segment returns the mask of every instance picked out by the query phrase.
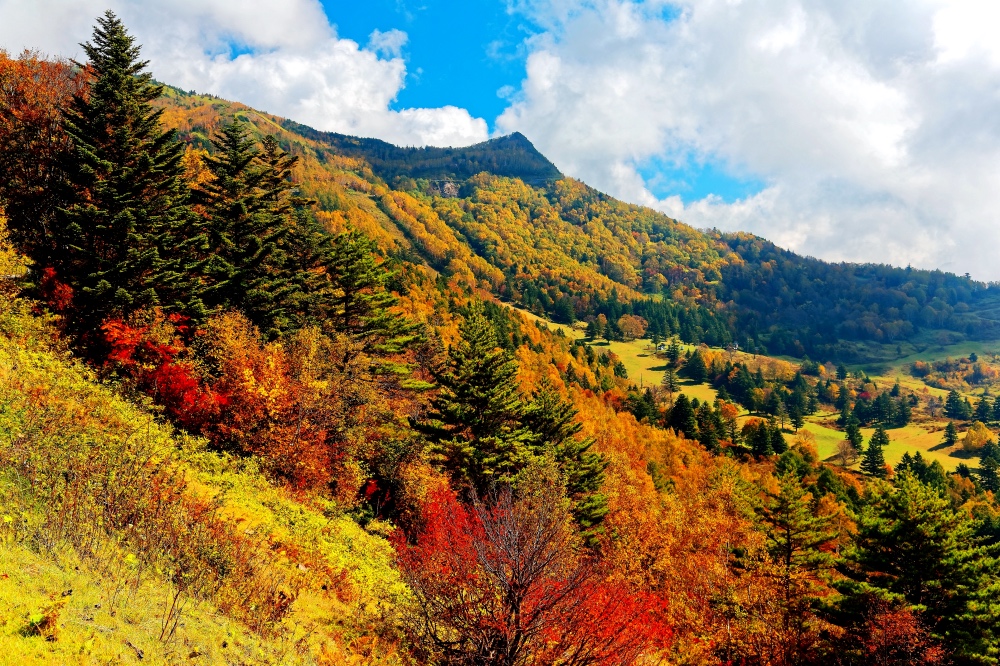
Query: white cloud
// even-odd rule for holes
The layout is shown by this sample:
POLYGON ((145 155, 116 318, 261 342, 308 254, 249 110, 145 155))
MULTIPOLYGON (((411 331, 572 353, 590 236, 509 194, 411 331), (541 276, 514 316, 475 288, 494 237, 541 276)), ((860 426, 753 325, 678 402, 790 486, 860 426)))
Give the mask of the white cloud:
POLYGON ((155 2, 138 0, 0 0, 0 46, 14 52, 30 46, 54 55, 82 58, 78 44, 89 39, 94 19, 110 6, 144 46, 143 54, 157 78, 178 87, 216 94, 322 129, 379 138, 406 145, 464 145, 487 139, 487 123, 456 107, 393 110, 389 108, 404 84, 407 67, 399 55, 407 37, 402 31, 373 32, 365 49, 352 40, 338 38, 318 0, 170 0, 155 2))
POLYGON ((663 0, 517 0, 511 10, 527 13, 547 30, 530 41, 527 76, 497 126, 504 131, 521 130, 564 171, 627 200, 654 205, 694 225, 751 230, 797 251, 828 258, 940 267, 986 279, 1000 279, 1000 264, 993 255, 1000 239, 1000 93, 1000 5, 990 0, 865 0, 682 0, 671 4, 663 0), (767 183, 763 192, 730 205, 715 197, 689 202, 676 195, 658 201, 637 169, 650 158, 663 161, 710 160, 767 183))

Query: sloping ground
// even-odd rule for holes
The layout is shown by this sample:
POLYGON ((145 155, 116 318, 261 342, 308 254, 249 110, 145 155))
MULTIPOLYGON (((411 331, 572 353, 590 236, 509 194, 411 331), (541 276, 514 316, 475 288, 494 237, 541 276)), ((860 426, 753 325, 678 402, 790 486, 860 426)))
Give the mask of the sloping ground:
POLYGON ((147 410, 136 407, 99 384, 56 343, 52 330, 24 302, 0 301, 0 549, 0 663, 179 663, 198 658, 203 663, 348 663, 353 654, 366 654, 366 663, 396 663, 393 644, 377 637, 393 635, 382 611, 407 594, 393 565, 393 552, 376 522, 367 531, 322 499, 298 499, 268 483, 251 461, 238 461, 207 450, 203 442, 173 433, 147 410))

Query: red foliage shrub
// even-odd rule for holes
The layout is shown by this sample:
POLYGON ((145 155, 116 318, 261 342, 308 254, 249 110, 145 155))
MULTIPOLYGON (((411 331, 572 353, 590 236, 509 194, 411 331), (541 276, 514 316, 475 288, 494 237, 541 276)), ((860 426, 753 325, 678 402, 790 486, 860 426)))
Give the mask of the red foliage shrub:
POLYGON ((497 495, 488 507, 478 502, 472 507, 464 507, 450 490, 431 493, 422 515, 423 525, 412 545, 397 537, 398 560, 405 578, 415 594, 417 607, 408 620, 408 629, 425 656, 451 664, 549 665, 554 664, 615 666, 635 663, 642 655, 668 646, 673 632, 664 621, 665 602, 654 595, 637 591, 600 575, 598 564, 579 554, 579 542, 556 492, 544 488, 528 496, 516 497, 508 490, 497 495))
POLYGON ((117 319, 105 322, 102 326, 104 341, 109 348, 105 362, 106 368, 115 370, 130 378, 138 388, 149 395, 164 408, 174 422, 190 430, 198 431, 217 419, 221 408, 227 403, 227 397, 210 389, 190 361, 178 359, 186 350, 184 338, 192 333, 184 318, 173 314, 164 321, 160 313, 154 313, 153 322, 143 325, 130 324, 117 319))

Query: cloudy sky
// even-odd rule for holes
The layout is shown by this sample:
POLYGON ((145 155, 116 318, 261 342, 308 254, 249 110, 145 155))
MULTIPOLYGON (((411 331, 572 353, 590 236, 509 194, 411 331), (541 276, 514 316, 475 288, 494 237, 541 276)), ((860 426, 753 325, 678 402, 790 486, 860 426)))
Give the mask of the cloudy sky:
POLYGON ((327 130, 377 137, 407 145, 464 145, 516 130, 528 136, 562 171, 621 198, 659 208, 695 226, 749 230, 799 252, 833 260, 875 261, 942 269, 1000 281, 1000 133, 1000 3, 995 0, 405 0, 155 0, 0 0, 0 45, 11 52, 29 47, 76 58, 96 16, 110 6, 139 38, 156 77, 183 88, 214 93, 327 130))

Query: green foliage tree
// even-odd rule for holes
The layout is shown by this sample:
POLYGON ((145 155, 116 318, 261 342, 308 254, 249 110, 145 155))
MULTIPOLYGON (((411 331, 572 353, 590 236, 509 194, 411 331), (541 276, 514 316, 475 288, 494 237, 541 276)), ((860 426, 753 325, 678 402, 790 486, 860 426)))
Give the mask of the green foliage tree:
POLYGON ((993 404, 990 397, 988 395, 984 395, 979 401, 976 406, 973 416, 974 419, 986 424, 992 422, 993 412, 993 404))
MULTIPOLYGON (((822 586, 819 578, 822 572, 832 567, 833 559, 828 547, 836 537, 829 517, 815 515, 813 495, 803 488, 795 472, 786 472, 779 477, 778 493, 769 493, 758 512, 767 536, 767 548, 778 567, 777 573, 783 595, 781 610, 784 636, 804 637, 816 621, 814 612, 822 586)), ((782 649, 786 652, 784 663, 796 663, 801 656, 797 654, 802 642, 798 640, 786 641, 782 649)))
POLYGON ((963 400, 959 394, 955 390, 951 390, 946 398, 945 407, 945 414, 948 418, 956 420, 969 420, 972 416, 972 411, 970 406, 968 400, 963 400))
POLYGON ((608 510, 606 497, 600 492, 608 462, 603 456, 591 451, 595 440, 578 436, 583 426, 576 419, 578 412, 571 402, 562 399, 551 385, 546 380, 533 395, 525 408, 522 422, 536 437, 535 445, 541 455, 550 455, 561 472, 572 507, 574 516, 588 540, 595 537, 608 510))
POLYGON ((885 446, 889 444, 889 438, 883 427, 879 426, 874 432, 862 457, 861 470, 867 474, 880 478, 884 478, 887 474, 885 466, 886 465, 883 450, 885 446))
POLYGON ((933 636, 949 648, 955 663, 990 663, 998 646, 997 630, 1000 626, 1000 607, 995 601, 996 560, 992 551, 977 544, 974 521, 967 513, 953 509, 949 500, 934 488, 921 482, 909 473, 902 473, 895 486, 876 482, 857 519, 857 532, 843 562, 842 571, 847 577, 836 585, 844 596, 838 605, 846 616, 860 617, 864 607, 874 599, 894 604, 903 603, 916 611, 933 636))
POLYGON ((949 421, 949 423, 945 426, 943 444, 946 446, 954 446, 958 441, 958 432, 953 422, 949 421))
POLYGON ((693 440, 697 439, 698 435, 698 425, 696 415, 691 403, 685 394, 681 393, 678 397, 668 415, 667 426, 674 429, 677 433, 682 434, 687 438, 693 440))
POLYGON ((75 95, 64 115, 64 127, 73 144, 64 169, 74 202, 58 212, 53 235, 60 252, 53 255, 53 266, 59 279, 72 285, 74 314, 69 323, 77 332, 88 334, 98 330, 104 320, 153 306, 197 316, 203 315, 203 306, 194 296, 193 277, 185 268, 185 257, 190 250, 193 217, 188 205, 189 193, 182 176, 183 146, 175 141, 173 131, 161 129, 161 113, 151 104, 163 92, 145 69, 147 63, 139 59, 140 48, 118 18, 110 11, 98 20, 91 42, 82 45, 94 80, 85 92, 75 95))
POLYGON ((667 348, 666 353, 667 358, 672 365, 676 366, 681 356, 681 350, 680 345, 676 337, 672 338, 667 348))
POLYGON ((202 206, 207 219, 199 244, 202 257, 193 267, 205 279, 201 291, 203 301, 211 308, 236 308, 272 337, 290 326, 288 308, 297 286, 280 247, 292 228, 288 219, 291 209, 287 196, 292 184, 281 177, 286 164, 264 161, 248 125, 236 120, 223 128, 220 136, 214 140, 216 154, 204 159, 212 178, 195 190, 193 199, 202 206))
POLYGON ((517 473, 536 459, 536 436, 524 423, 526 408, 518 389, 517 381, 518 365, 511 352, 499 346, 493 327, 477 307, 470 312, 460 326, 461 339, 449 350, 447 362, 433 372, 441 391, 432 399, 429 418, 414 425, 427 436, 438 460, 450 474, 458 487, 474 490, 481 494, 487 492, 495 482, 511 482, 517 473))
POLYGON ((685 375, 696 383, 700 383, 704 381, 707 375, 707 370, 703 356, 699 350, 696 350, 685 363, 683 367, 683 371, 685 375))
POLYGON ((668 394, 668 400, 671 407, 673 403, 673 395, 680 390, 680 383, 676 372, 672 366, 668 366, 668 367, 661 382, 662 389, 668 394))

